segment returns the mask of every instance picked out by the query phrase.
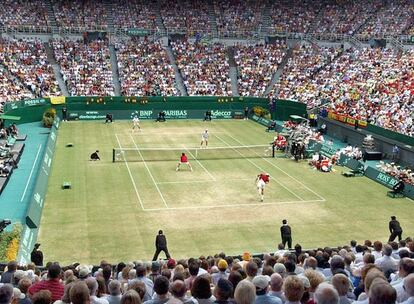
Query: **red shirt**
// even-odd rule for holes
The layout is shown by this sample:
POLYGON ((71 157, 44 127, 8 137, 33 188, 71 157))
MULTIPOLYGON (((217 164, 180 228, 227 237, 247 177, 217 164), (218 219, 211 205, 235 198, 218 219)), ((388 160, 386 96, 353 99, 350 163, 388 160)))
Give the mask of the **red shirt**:
POLYGON ((269 176, 264 174, 262 174, 260 175, 260 179, 261 179, 266 183, 270 182, 269 181, 269 176))
POLYGON ((180 159, 181 163, 187 163, 188 161, 188 159, 186 155, 182 155, 180 159))
POLYGON ((61 299, 64 293, 64 285, 58 280, 60 279, 48 279, 39 282, 31 286, 28 291, 30 295, 32 295, 39 291, 44 290, 48 290, 51 292, 53 301, 56 301, 61 299))

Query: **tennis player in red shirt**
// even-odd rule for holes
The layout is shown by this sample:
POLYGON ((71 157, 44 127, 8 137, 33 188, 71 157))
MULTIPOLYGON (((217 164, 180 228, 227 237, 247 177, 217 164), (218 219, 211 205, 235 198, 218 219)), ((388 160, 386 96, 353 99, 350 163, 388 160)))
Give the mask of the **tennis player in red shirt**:
POLYGON ((261 202, 263 202, 264 198, 264 193, 265 185, 269 183, 270 177, 268 173, 261 173, 257 176, 256 181, 257 189, 261 198, 261 202))
POLYGON ((192 167, 188 160, 188 159, 185 153, 182 153, 181 158, 180 156, 180 161, 177 165, 176 171, 179 171, 181 164, 186 164, 190 170, 191 171, 193 171, 192 167))

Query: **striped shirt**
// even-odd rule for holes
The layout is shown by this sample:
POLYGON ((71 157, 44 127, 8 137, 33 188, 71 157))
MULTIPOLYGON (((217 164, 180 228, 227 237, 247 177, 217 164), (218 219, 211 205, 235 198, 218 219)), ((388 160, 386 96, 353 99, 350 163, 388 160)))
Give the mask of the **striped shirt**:
POLYGON ((47 279, 49 280, 44 280, 37 283, 31 286, 28 291, 30 295, 32 295, 39 291, 44 290, 48 290, 51 292, 53 301, 56 301, 61 299, 64 293, 64 285, 58 280, 60 279, 47 279))

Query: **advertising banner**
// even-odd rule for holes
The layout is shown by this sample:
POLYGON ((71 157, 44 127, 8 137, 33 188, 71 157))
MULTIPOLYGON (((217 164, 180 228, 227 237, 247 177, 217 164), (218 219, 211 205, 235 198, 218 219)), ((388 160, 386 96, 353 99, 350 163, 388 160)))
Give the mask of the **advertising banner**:
MULTIPOLYGON (((398 179, 388 174, 371 167, 368 167, 365 171, 365 176, 385 186, 390 189, 392 189, 395 184, 398 183, 398 179)), ((405 183, 404 194, 408 197, 412 199, 414 199, 414 186, 409 184, 405 183)))
MULTIPOLYGON (((132 119, 132 117, 136 116, 143 120, 148 119, 156 119, 160 110, 150 109, 143 110, 116 110, 108 111, 100 110, 92 111, 74 110, 68 112, 68 116, 70 120, 104 120, 107 113, 111 113, 114 120, 121 119, 132 119)), ((203 119, 206 111, 204 110, 181 109, 179 110, 164 110, 166 119, 203 119)), ((233 110, 216 110, 211 110, 212 118, 215 119, 229 119, 233 118, 234 112, 233 110)))
POLYGON ((47 189, 49 174, 50 174, 52 161, 57 139, 57 130, 59 126, 59 118, 56 118, 56 120, 52 126, 47 143, 45 151, 39 172, 36 181, 35 185, 26 216, 26 223, 29 228, 38 228, 40 223, 41 216, 44 204, 45 197, 47 189))

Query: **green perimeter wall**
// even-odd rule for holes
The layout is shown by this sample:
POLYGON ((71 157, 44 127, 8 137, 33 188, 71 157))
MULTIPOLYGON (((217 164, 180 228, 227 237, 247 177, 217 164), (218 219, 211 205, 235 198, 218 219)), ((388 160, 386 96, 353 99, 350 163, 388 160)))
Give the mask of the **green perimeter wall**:
MULTIPOLYGON (((66 97, 64 103, 55 105, 51 104, 51 98, 41 98, 14 102, 6 104, 5 109, 6 114, 22 117, 19 123, 33 122, 41 120, 45 110, 53 106, 60 116, 62 107, 66 106, 68 113, 70 119, 90 120, 103 119, 108 112, 113 114, 114 119, 130 119, 132 114, 137 115, 143 119, 155 119, 159 111, 165 111, 167 119, 202 119, 206 110, 211 110, 213 118, 232 118, 235 112, 243 111, 246 106, 251 109, 257 105, 269 111, 269 99, 265 98, 243 97, 220 97, 208 96, 186 97, 164 97, 158 96, 156 97, 66 97), (26 110, 30 107, 30 111, 26 110)), ((291 114, 306 116, 306 106, 300 103, 289 101, 277 100, 273 111, 271 117, 278 120, 287 120, 291 114)))

